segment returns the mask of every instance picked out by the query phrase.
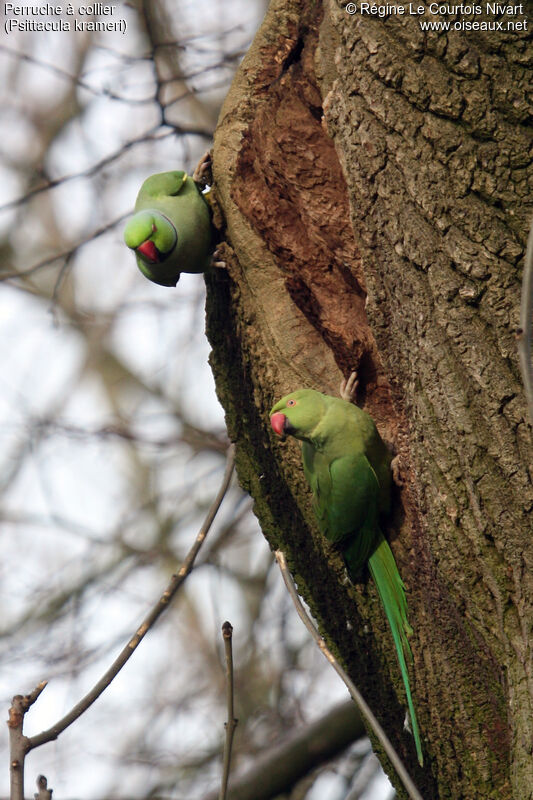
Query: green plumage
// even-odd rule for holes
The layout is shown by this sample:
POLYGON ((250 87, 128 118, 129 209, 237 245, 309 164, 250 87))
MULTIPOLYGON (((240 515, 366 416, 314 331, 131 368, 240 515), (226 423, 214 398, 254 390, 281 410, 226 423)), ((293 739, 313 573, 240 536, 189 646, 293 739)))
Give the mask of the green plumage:
POLYGON ((379 518, 390 510, 391 455, 379 434, 371 417, 352 403, 305 388, 288 395, 278 402, 270 412, 272 426, 279 435, 286 433, 301 440, 304 471, 313 493, 315 511, 321 532, 342 551, 351 579, 355 581, 366 562, 369 567, 388 619, 395 645, 406 693, 418 759, 422 766, 423 759, 418 725, 411 695, 406 658, 413 659, 407 636, 412 633, 407 618, 407 608, 404 587, 391 550, 380 529, 379 518))
POLYGON ((164 286, 175 286, 182 272, 197 273, 205 271, 209 264, 212 247, 212 228, 209 208, 196 183, 184 171, 172 171, 153 175, 144 181, 137 197, 134 216, 127 223, 124 233, 125 244, 135 251, 137 264, 142 273, 152 281, 164 286))

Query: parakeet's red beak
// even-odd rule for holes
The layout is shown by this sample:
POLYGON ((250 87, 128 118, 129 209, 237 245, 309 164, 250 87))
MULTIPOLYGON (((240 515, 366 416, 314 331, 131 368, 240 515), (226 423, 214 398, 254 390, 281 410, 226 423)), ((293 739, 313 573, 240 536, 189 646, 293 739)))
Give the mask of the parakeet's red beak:
POLYGON ((273 429, 277 435, 282 436, 285 434, 285 423, 287 419, 285 415, 280 412, 275 412, 270 418, 271 425, 273 429))
POLYGON ((159 263, 161 259, 157 248, 151 240, 147 240, 144 242, 135 249, 139 252, 149 261, 153 263, 159 263))

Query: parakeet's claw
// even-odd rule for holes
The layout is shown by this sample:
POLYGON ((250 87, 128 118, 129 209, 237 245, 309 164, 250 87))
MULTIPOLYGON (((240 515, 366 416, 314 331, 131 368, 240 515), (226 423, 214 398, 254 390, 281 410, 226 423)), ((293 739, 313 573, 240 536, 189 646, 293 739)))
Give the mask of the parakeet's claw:
POLYGON ((341 383, 339 393, 341 398, 347 402, 351 403, 355 403, 358 385, 358 373, 354 369, 348 379, 343 379, 341 383))
POLYGON ((216 268, 226 269, 227 265, 226 261, 225 261, 220 258, 221 254, 221 251, 218 247, 213 253, 211 259, 211 265, 216 268))
POLYGON ((334 94, 334 89, 332 88, 325 97, 323 101, 322 107, 322 111, 321 124, 325 132, 327 133, 327 116, 331 106, 334 94))
POLYGON ((400 457, 401 456, 397 455, 391 460, 391 469, 394 482, 400 488, 404 486, 404 482, 401 474, 400 457))
POLYGON ((202 189, 211 184, 212 180, 211 170, 212 162, 210 151, 206 151, 198 163, 192 175, 193 181, 202 189))
POLYGON ((344 586, 353 586, 353 583, 349 575, 348 570, 347 568, 344 568, 343 575, 341 579, 341 584, 344 586))

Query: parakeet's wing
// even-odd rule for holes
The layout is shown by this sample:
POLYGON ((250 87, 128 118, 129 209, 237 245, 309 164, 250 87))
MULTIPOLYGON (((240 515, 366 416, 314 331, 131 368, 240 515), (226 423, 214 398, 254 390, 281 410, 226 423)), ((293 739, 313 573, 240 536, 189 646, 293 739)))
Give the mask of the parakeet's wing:
POLYGON ((329 462, 327 456, 304 443, 303 450, 304 470, 314 495, 314 508, 321 531, 332 543, 341 545, 351 574, 355 574, 368 558, 372 552, 379 534, 378 521, 378 507, 379 485, 377 477, 368 460, 364 454, 349 454, 329 462))
POLYGON ((187 173, 183 171, 170 171, 168 172, 155 174, 146 179, 142 187, 142 192, 144 197, 154 197, 175 196, 180 192, 187 180, 187 173))

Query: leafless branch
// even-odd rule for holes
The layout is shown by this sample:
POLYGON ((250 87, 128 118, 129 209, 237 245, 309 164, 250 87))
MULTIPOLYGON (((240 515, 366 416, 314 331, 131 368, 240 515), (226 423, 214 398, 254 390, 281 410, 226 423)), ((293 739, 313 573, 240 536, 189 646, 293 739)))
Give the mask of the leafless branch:
POLYGON ((532 221, 529 234, 524 266, 522 289, 520 323, 520 329, 518 333, 518 348, 521 370, 529 412, 531 425, 533 422, 533 375, 532 352, 533 304, 533 221, 532 221))
POLYGON ((17 695, 13 698, 9 713, 8 724, 10 744, 10 800, 24 800, 24 765, 25 757, 29 751, 28 739, 23 733, 24 716, 31 706, 37 699, 48 683, 44 680, 28 695, 17 695))
POLYGON ((48 788, 48 784, 47 779, 44 775, 39 775, 37 779, 37 784, 38 792, 34 794, 34 800, 52 800, 52 796, 53 790, 48 788))
POLYGON ((70 181, 80 178, 93 176, 123 156, 125 152, 141 143, 158 140, 177 134, 193 135, 208 139, 212 138, 212 131, 205 128, 194 126, 179 126, 168 124, 170 130, 162 131, 159 122, 149 129, 142 135, 122 143, 119 149, 84 170, 54 179, 30 190, 22 196, 0 206, 0 212, 21 206, 37 195, 70 181))
MULTIPOLYGON (((61 260, 65 262, 60 271, 58 281, 54 290, 54 302, 56 297, 59 284, 63 277, 63 273, 68 267, 69 262, 78 250, 88 243, 93 241, 113 228, 129 216, 129 212, 113 220, 99 229, 90 233, 69 249, 55 255, 48 257, 25 269, 19 270, 13 270, 0 273, 0 281, 4 281, 15 278, 26 277, 61 260)), ((43 189, 50 188, 51 184, 43 189)), ((39 188, 35 193, 42 191, 39 188)), ((57 181, 54 186, 61 182, 57 181)))
MULTIPOLYGON (((235 800, 266 800, 286 794, 304 777, 319 766, 343 752, 351 743, 365 736, 365 729, 359 711, 351 700, 334 707, 317 720, 291 733, 278 744, 262 752, 262 754, 244 774, 232 778, 229 784, 229 797, 235 800)), ((213 792, 205 796, 202 800, 218 800, 218 794, 213 792)))
POLYGON ((371 750, 364 759, 358 768, 350 789, 349 793, 344 800, 361 800, 367 792, 369 786, 373 778, 379 772, 379 761, 371 750))
MULTIPOLYGON (((153 46, 153 50, 157 50, 165 48, 170 48, 173 50, 191 50, 197 53, 211 53, 213 48, 195 44, 198 41, 204 41, 210 36, 203 32, 198 34, 192 34, 188 36, 182 36, 178 39, 159 42, 153 46)), ((151 61, 153 58, 153 52, 147 52, 135 56, 121 52, 109 46, 101 44, 94 45, 94 50, 109 53, 126 63, 134 63, 140 61, 151 61)), ((222 33, 218 32, 217 36, 226 36, 232 33, 245 30, 245 26, 238 24, 225 29, 222 33)))
POLYGON ((274 553, 284 581, 299 616, 322 652, 346 685, 352 698, 384 749, 386 754, 403 784, 411 800, 424 800, 408 774, 400 758, 396 752, 386 734, 359 691, 335 658, 320 635, 314 623, 302 605, 288 568, 284 554, 279 550, 274 553))
POLYGON ((112 423, 91 429, 54 419, 46 418, 35 419, 30 428, 31 432, 40 435, 61 435, 75 439, 119 439, 159 449, 174 448, 182 442, 195 452, 207 450, 216 453, 225 453, 228 446, 227 436, 221 431, 210 431, 195 425, 182 417, 180 408, 176 415, 183 428, 178 434, 157 438, 152 438, 132 430, 122 423, 112 423))
MULTIPOLYGON (((107 671, 86 695, 61 719, 48 729, 37 735, 23 738, 22 731, 23 714, 20 720, 20 729, 19 736, 22 740, 25 754, 44 743, 54 740, 94 703, 116 676, 163 612, 167 608, 178 590, 192 570, 197 555, 209 531, 230 484, 234 466, 234 449, 233 444, 228 450, 226 466, 221 487, 209 510, 204 522, 177 574, 173 576, 167 588, 159 600, 146 617, 130 640, 107 671)), ((19 717, 15 714, 13 718, 15 729, 19 717)), ((23 795, 17 796, 12 800, 23 800, 23 795)), ((13 767, 14 774, 18 776, 18 771, 13 767)))
POLYGON ((106 88, 96 89, 88 83, 81 77, 73 74, 55 65, 41 60, 32 55, 9 48, 4 45, 0 45, 0 51, 13 58, 30 63, 50 72, 58 77, 68 81, 85 90, 95 96, 107 97, 112 100, 124 102, 130 105, 145 105, 154 101, 153 96, 139 99, 130 98, 119 95, 112 91, 106 88))
POLYGON ((232 644, 232 638, 233 626, 227 621, 223 623, 222 630, 225 651, 226 667, 227 720, 225 727, 226 732, 223 762, 223 772, 219 800, 226 800, 229 775, 230 771, 233 737, 238 721, 234 716, 234 692, 233 669, 232 644))

